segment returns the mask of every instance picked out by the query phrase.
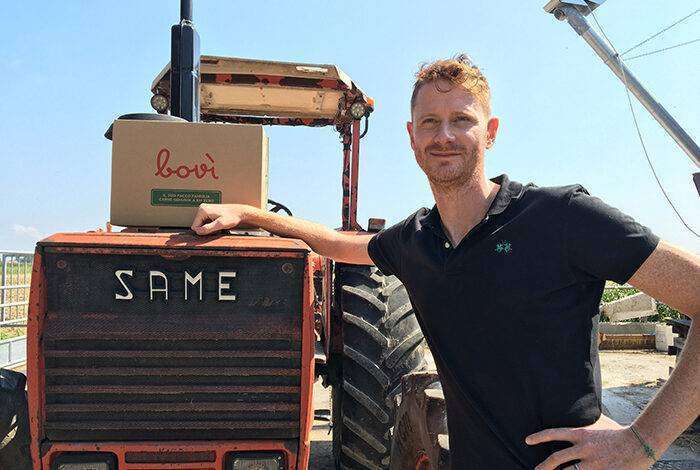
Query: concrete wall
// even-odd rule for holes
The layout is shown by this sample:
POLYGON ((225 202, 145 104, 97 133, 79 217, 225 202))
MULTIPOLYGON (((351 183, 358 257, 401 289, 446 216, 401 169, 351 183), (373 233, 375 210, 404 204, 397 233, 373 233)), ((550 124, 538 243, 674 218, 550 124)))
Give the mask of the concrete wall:
POLYGON ((672 333, 671 326, 664 323, 644 322, 633 323, 625 322, 604 322, 599 324, 599 333, 610 335, 655 335, 655 347, 657 351, 668 352, 668 346, 673 345, 674 334, 672 333))
POLYGON ((601 322, 599 325, 599 332, 607 334, 655 334, 656 330, 656 323, 652 322, 641 322, 637 323, 621 322, 601 322))
POLYGON ((21 336, 0 341, 0 367, 9 367, 25 361, 26 359, 26 336, 21 336))

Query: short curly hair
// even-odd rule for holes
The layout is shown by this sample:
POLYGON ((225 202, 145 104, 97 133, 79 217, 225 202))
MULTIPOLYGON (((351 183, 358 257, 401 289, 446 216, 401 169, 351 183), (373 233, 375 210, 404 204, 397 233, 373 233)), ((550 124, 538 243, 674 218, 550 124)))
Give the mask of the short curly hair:
MULTIPOLYGON (((428 63, 422 64, 419 70, 416 74, 416 80, 413 87, 413 91, 411 99, 411 112, 414 108, 418 92, 426 83, 437 83, 438 80, 443 80, 455 85, 459 85, 465 87, 482 105, 489 116, 491 112, 490 99, 491 97, 489 85, 485 77, 479 69, 466 54, 460 54, 450 59, 443 59, 428 63)), ((447 92, 452 88, 442 90, 436 86, 437 90, 447 92)))

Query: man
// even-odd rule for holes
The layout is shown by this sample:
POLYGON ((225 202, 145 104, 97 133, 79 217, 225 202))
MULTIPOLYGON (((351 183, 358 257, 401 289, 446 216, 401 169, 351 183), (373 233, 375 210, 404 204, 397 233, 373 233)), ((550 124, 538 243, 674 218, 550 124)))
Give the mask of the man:
POLYGON ((700 341, 696 327, 691 328, 680 364, 657 396, 631 426, 622 426, 601 415, 601 391, 594 330, 605 279, 630 284, 692 317, 700 312, 700 258, 665 242, 621 212, 592 197, 579 185, 545 188, 510 181, 506 174, 488 181, 484 174, 484 154, 495 142, 500 120, 490 115, 490 91, 485 77, 463 56, 433 63, 419 70, 411 102, 411 121, 406 125, 417 163, 426 174, 437 204, 431 210, 421 209, 399 223, 375 235, 345 235, 317 224, 238 205, 201 205, 191 228, 200 235, 237 226, 240 222, 261 227, 277 234, 303 239, 318 253, 346 263, 377 265, 385 274, 394 274, 404 283, 437 364, 446 399, 453 469, 551 469, 568 465, 581 469, 646 469, 697 416, 699 411, 700 341))

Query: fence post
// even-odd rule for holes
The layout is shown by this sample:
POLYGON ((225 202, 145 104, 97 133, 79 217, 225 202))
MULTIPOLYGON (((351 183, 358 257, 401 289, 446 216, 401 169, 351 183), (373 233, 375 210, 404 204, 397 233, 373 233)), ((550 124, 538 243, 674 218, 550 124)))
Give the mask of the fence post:
POLYGON ((5 287, 6 275, 6 259, 4 253, 0 253, 0 264, 2 265, 1 269, 0 278, 0 286, 2 286, 0 297, 0 304, 3 306, 0 306, 0 322, 5 322, 5 311, 6 291, 5 287))

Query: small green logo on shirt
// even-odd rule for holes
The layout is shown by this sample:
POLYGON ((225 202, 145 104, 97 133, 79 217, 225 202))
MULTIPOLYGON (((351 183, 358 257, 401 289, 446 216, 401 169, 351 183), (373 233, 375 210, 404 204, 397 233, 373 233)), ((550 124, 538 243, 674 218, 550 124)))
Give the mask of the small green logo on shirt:
POLYGON ((501 240, 496 246, 495 251, 498 253, 503 253, 508 254, 512 252, 512 246, 510 242, 505 240, 501 240))

